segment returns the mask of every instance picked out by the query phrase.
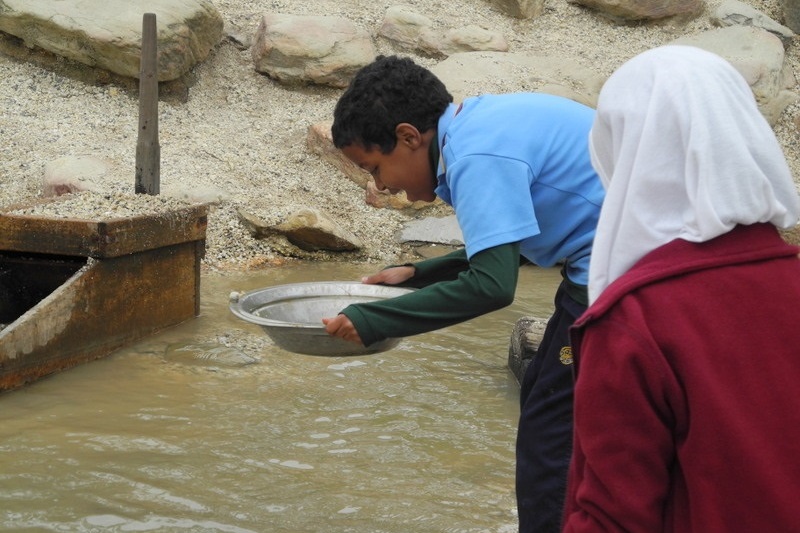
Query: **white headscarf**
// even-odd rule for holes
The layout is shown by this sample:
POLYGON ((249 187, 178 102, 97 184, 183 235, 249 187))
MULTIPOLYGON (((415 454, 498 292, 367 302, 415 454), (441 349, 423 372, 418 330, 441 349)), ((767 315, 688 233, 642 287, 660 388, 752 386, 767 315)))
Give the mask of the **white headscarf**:
POLYGON ((649 252, 677 238, 693 242, 705 242, 729 231, 736 225, 766 222, 785 228, 797 224, 800 202, 792 176, 774 132, 759 111, 748 83, 730 64, 718 56, 695 47, 671 45, 652 49, 628 61, 607 80, 600 93, 595 120, 590 135, 591 161, 607 189, 595 237, 589 276, 589 298, 593 303, 603 290, 649 252))

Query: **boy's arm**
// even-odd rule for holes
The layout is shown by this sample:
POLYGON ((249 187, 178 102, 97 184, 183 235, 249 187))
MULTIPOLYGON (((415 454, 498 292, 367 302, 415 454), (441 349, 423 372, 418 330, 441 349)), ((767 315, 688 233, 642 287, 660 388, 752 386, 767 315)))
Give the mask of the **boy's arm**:
POLYGON ((408 336, 443 328, 507 306, 513 301, 519 271, 519 243, 510 243, 485 250, 476 254, 467 263, 465 253, 460 250, 439 258, 423 261, 414 265, 417 269, 416 275, 408 282, 428 282, 421 289, 409 294, 387 300, 347 306, 342 312, 354 325, 364 345, 369 345, 386 338, 408 336))
POLYGON ((447 254, 439 257, 428 259, 408 265, 414 267, 415 271, 414 276, 404 283, 397 285, 404 287, 421 288, 440 281, 451 281, 457 279, 458 275, 470 268, 470 263, 466 255, 466 250, 462 247, 447 254))
MULTIPOLYGON (((421 288, 440 281, 455 280, 461 272, 463 272, 470 268, 470 262, 467 258, 465 248, 462 247, 445 255, 429 259, 414 263, 410 263, 403 265, 393 265, 385 268, 387 269, 398 266, 407 266, 415 268, 414 276, 402 283, 395 285, 400 287, 421 288)), ((520 256, 517 249, 519 265, 528 264, 531 262, 524 257, 520 256)))

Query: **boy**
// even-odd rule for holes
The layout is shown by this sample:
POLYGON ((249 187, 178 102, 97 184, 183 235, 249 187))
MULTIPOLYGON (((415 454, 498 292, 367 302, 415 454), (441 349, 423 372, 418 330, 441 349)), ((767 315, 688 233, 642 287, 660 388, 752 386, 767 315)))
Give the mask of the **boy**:
POLYGON ((467 99, 457 106, 441 81, 429 71, 406 58, 381 56, 359 71, 336 105, 332 130, 334 144, 352 161, 371 173, 379 190, 405 191, 409 200, 432 201, 438 196, 453 208, 465 239, 465 248, 443 257, 390 268, 365 278, 363 282, 423 287, 416 292, 386 301, 348 306, 338 316, 324 319, 328 334, 368 345, 385 338, 413 335, 449 326, 507 306, 513 301, 521 258, 547 268, 563 261, 563 281, 555 296, 555 308, 536 357, 531 362, 521 385, 521 414, 517 442, 517 497, 521 532, 559 531, 571 444, 572 422, 572 378, 567 329, 585 309, 590 252, 603 194, 602 186, 590 163, 587 141, 594 114, 590 108, 563 98, 542 94, 489 95, 467 99))

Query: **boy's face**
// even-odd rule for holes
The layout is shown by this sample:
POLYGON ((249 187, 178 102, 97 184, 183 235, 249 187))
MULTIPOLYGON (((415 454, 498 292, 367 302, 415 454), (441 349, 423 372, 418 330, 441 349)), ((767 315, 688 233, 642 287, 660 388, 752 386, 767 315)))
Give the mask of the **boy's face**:
POLYGON ((409 201, 434 201, 436 181, 429 159, 429 150, 430 142, 436 142, 433 138, 436 131, 430 130, 423 134, 409 124, 404 123, 397 126, 397 144, 391 152, 385 154, 376 146, 366 147, 356 143, 343 147, 342 153, 361 168, 367 170, 373 177, 378 190, 387 190, 392 193, 404 191, 409 201))

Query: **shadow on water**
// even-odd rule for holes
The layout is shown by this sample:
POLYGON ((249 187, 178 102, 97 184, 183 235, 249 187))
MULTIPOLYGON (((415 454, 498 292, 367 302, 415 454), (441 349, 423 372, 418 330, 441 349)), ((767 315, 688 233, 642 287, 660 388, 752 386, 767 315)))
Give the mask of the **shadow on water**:
POLYGON ((308 264, 237 275, 210 275, 203 277, 201 316, 98 360, 0 397, 0 530, 19 532, 181 531, 204 532, 512 532, 517 530, 513 482, 518 386, 506 367, 509 334, 515 320, 521 315, 549 316, 559 271, 523 266, 516 302, 508 308, 444 330, 407 338, 394 350, 362 357, 332 358, 291 354, 276 348, 258 327, 239 320, 228 311, 228 293, 299 281, 355 280, 375 269, 373 265, 308 264))

